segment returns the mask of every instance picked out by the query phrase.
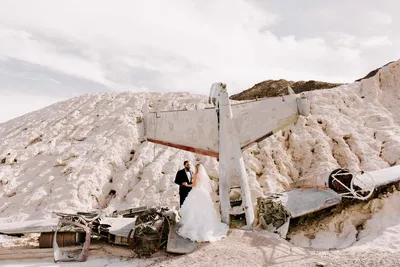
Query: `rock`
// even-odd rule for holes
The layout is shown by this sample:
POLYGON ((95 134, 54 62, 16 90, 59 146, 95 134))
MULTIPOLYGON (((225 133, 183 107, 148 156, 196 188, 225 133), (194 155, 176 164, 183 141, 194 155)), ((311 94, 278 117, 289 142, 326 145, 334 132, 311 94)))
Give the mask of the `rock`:
POLYGON ((310 91, 320 89, 327 89, 336 87, 342 85, 337 83, 329 83, 317 81, 309 80, 311 81, 299 81, 297 82, 281 79, 279 80, 267 80, 262 82, 255 85, 251 88, 240 93, 231 96, 230 99, 235 100, 250 100, 258 98, 273 97, 281 96, 289 94, 288 87, 289 86, 293 89, 296 94, 307 91, 310 91))
POLYGON ((240 189, 231 189, 230 194, 230 200, 233 201, 240 200, 241 198, 241 194, 240 189))
POLYGON ((365 79, 371 78, 372 77, 376 75, 380 69, 394 62, 395 61, 392 61, 388 63, 383 66, 376 69, 368 73, 365 77, 355 80, 355 82, 359 82, 365 79))

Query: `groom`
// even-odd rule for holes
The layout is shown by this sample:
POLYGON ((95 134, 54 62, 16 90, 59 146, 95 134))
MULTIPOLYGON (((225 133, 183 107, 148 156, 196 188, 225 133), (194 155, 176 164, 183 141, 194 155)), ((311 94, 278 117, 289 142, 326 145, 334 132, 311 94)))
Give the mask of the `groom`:
POLYGON ((188 184, 192 184, 192 179, 193 173, 190 169, 190 164, 188 160, 184 161, 184 169, 179 170, 176 175, 175 181, 174 182, 179 185, 180 205, 181 208, 187 196, 191 190, 192 189, 191 187, 187 187, 188 184))

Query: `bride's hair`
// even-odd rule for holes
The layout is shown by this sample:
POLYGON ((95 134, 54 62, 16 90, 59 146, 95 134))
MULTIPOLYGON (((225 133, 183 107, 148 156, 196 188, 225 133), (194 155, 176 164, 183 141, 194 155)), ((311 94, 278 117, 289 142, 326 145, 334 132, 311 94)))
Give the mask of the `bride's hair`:
POLYGON ((200 164, 200 163, 196 164, 195 167, 196 172, 197 174, 200 164))

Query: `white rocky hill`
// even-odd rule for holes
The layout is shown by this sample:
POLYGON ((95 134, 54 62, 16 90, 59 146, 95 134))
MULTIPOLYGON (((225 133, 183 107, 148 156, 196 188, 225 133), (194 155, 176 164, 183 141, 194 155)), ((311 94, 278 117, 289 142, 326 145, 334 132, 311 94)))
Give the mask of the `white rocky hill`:
POLYGON ((0 137, 2 141, 0 147, 0 221, 18 221, 28 219, 35 219, 50 216, 52 211, 62 210, 69 211, 88 210, 110 208, 125 208, 138 205, 166 205, 172 206, 177 203, 176 188, 173 183, 175 172, 186 158, 193 160, 195 155, 170 148, 158 146, 143 141, 143 126, 141 122, 142 106, 147 101, 151 107, 162 109, 183 108, 193 108, 201 102, 205 102, 207 98, 185 94, 143 94, 122 93, 118 94, 94 94, 86 95, 53 105, 10 121, 0 125, 0 137))
MULTIPOLYGON (((211 177, 218 179, 218 165, 215 159, 149 143, 143 142, 142 107, 148 101, 150 107, 159 110, 193 108, 207 104, 207 97, 182 93, 123 93, 109 94, 88 94, 53 105, 7 122, 0 125, 0 211, 1 221, 11 221, 40 218, 56 210, 89 210, 108 207, 114 209, 140 205, 162 205, 175 206, 178 202, 176 186, 173 182, 174 175, 185 159, 203 161, 211 177)), ((295 125, 247 149, 244 154, 252 187, 254 199, 265 193, 283 190, 293 181, 340 167, 356 170, 376 170, 400 163, 400 61, 384 67, 376 76, 361 82, 339 87, 335 89, 309 92, 308 96, 311 102, 311 115, 307 118, 301 117, 295 125)))
MULTIPOLYGON (((109 212, 139 205, 159 205, 175 207, 179 204, 177 187, 173 182, 175 174, 185 159, 202 162, 214 181, 218 182, 218 165, 215 159, 149 143, 143 141, 142 107, 147 102, 151 108, 161 110, 205 107, 208 97, 181 93, 106 93, 84 95, 45 108, 4 123, 0 125, 0 223, 50 217, 53 211, 71 212, 104 209, 109 212)), ((357 170, 374 170, 400 164, 400 60, 382 68, 374 77, 355 83, 327 90, 306 92, 311 102, 311 114, 308 118, 301 117, 295 125, 247 149, 244 153, 245 162, 250 180, 253 200, 262 195, 287 189, 292 182, 341 167, 357 170)), ((218 202, 217 183, 214 183, 214 200, 218 202)), ((296 242, 304 245, 299 237, 296 242)))

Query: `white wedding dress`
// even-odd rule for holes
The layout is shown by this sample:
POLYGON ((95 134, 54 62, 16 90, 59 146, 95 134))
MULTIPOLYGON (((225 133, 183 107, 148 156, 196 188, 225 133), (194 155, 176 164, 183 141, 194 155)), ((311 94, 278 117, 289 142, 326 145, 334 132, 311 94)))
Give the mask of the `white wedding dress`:
POLYGON ((212 191, 210 180, 203 166, 201 164, 198 169, 196 186, 192 188, 192 189, 186 198, 180 210, 181 217, 179 230, 176 232, 181 236, 187 238, 193 241, 202 242, 208 241, 211 242, 219 240, 226 236, 229 229, 228 225, 222 223, 215 210, 213 204, 210 194, 212 191))

